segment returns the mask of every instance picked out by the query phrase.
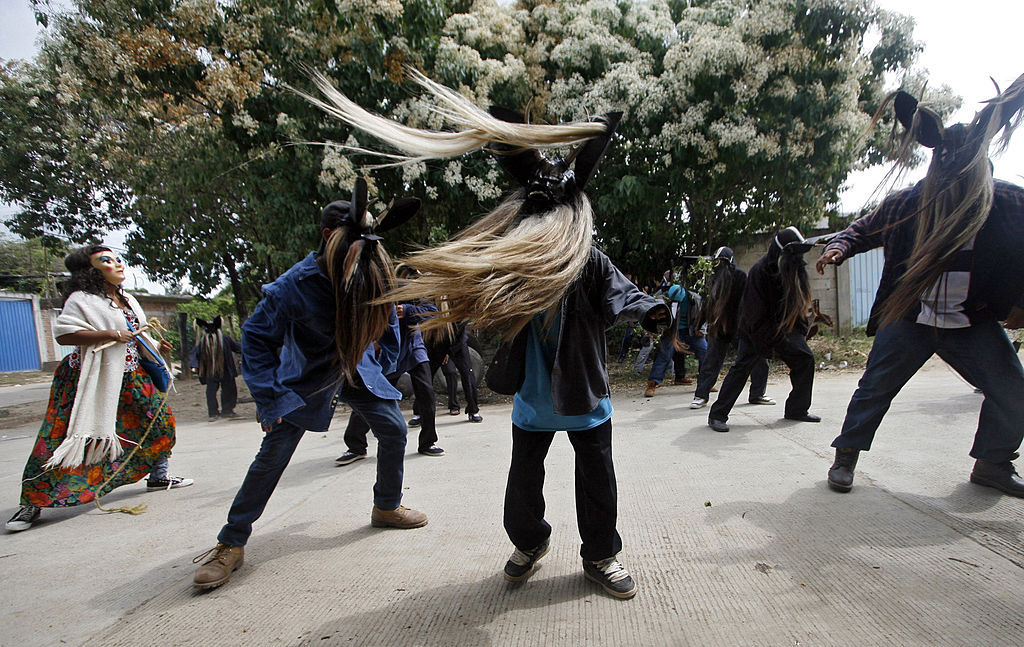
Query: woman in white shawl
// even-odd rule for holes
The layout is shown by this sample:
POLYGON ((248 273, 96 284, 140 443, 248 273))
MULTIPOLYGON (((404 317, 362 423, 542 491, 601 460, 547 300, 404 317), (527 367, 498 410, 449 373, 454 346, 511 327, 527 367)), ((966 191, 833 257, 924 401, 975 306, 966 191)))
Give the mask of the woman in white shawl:
MULTIPOLYGON (((146 323, 146 317, 136 299, 119 288, 125 277, 123 261, 107 247, 93 245, 70 252, 64 263, 72 274, 65 287, 65 301, 53 331, 59 343, 78 347, 56 368, 47 411, 24 471, 19 511, 6 523, 6 529, 13 532, 27 529, 39 518, 42 507, 68 507, 91 502, 117 487, 138 481, 148 473, 147 491, 189 486, 193 480, 167 476, 167 463, 175 438, 174 418, 168 408, 161 406, 163 397, 140 364, 141 345, 136 341, 135 332, 153 348, 157 345, 143 332, 137 333, 146 323)), ((167 352, 169 345, 162 341, 160 351, 167 352)))

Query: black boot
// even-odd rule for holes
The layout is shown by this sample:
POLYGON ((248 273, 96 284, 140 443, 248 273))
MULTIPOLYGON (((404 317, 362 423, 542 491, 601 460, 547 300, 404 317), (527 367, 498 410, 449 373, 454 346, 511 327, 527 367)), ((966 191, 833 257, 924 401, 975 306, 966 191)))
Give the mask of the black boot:
POLYGON ((828 473, 828 484, 831 489, 840 492, 849 492, 852 488, 854 473, 860 451, 853 448, 836 448, 836 453, 835 460, 828 473))
POLYGON ((970 478, 971 482, 985 486, 992 487, 1012 496, 1024 498, 1024 480, 1019 477, 1011 461, 1020 456, 1014 452, 1006 462, 998 463, 977 459, 970 478))

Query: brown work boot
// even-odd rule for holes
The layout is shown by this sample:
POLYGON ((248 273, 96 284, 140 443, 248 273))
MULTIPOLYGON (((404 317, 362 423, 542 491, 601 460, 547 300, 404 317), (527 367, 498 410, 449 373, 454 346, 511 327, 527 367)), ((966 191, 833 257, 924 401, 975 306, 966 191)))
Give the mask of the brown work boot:
POLYGON ((427 524, 427 517, 424 513, 401 506, 393 510, 385 511, 374 506, 371 515, 371 525, 374 527, 391 527, 405 529, 422 527, 427 524))
POLYGON ((200 589, 210 589, 215 588, 227 582, 233 572, 243 565, 244 546, 229 546, 219 542, 215 547, 209 550, 193 559, 193 563, 198 563, 204 559, 207 559, 196 570, 194 576, 194 586, 200 589))
POLYGON ((658 383, 652 380, 649 380, 646 389, 644 393, 644 397, 653 397, 655 393, 656 388, 658 387, 658 383))

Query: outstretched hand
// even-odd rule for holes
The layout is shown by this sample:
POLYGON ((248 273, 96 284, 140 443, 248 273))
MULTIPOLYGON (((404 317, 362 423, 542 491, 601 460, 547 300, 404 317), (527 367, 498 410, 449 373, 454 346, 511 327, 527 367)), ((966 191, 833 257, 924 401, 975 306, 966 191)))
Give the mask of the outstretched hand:
POLYGON ((816 263, 816 269, 819 275, 823 275, 825 267, 830 264, 835 264, 842 260, 843 254, 839 249, 832 249, 824 252, 818 259, 816 263))

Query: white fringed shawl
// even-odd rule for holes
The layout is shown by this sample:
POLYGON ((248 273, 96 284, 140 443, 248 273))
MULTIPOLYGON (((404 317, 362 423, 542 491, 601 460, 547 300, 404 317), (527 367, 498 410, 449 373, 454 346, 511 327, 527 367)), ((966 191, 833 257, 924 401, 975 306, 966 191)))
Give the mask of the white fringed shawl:
MULTIPOLYGON (((65 439, 43 467, 50 468, 72 468, 85 464, 94 464, 118 458, 123 452, 119 438, 116 434, 116 418, 123 380, 127 350, 125 343, 116 343, 100 351, 94 353, 91 346, 83 346, 81 354, 81 371, 65 439)), ((79 291, 70 295, 56 321, 53 332, 55 337, 78 332, 100 330, 129 330, 123 311, 112 304, 109 298, 79 291)), ((125 292, 126 301, 138 317, 141 326, 146 324, 145 314, 135 298, 125 292)), ((145 333, 141 333, 154 349, 158 346, 145 333)))

